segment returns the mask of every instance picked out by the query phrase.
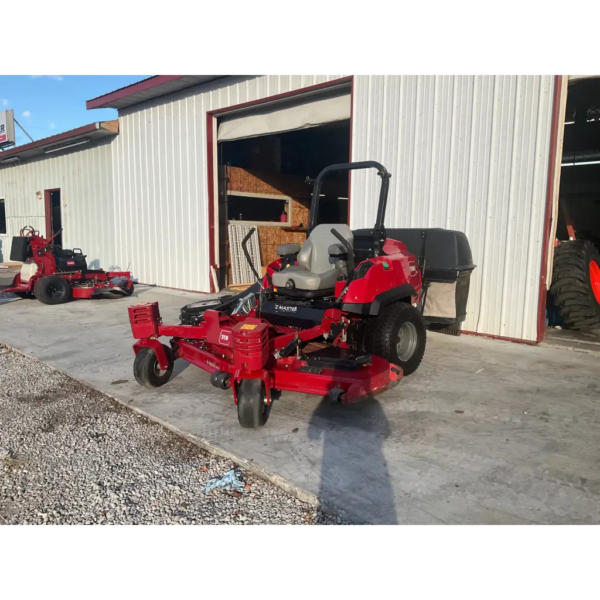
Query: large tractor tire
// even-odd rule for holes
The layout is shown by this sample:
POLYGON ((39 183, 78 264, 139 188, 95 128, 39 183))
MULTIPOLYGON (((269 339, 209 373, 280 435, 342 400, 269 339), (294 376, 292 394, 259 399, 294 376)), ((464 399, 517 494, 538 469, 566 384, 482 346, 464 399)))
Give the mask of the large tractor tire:
POLYGON ((592 242, 585 240, 561 242, 555 250, 551 291, 566 328, 578 330, 591 329, 600 329, 600 254, 592 242))
POLYGON ((402 368, 404 375, 409 375, 416 371, 422 360, 426 345, 426 330, 423 318, 419 310, 408 303, 394 302, 384 308, 380 314, 368 325, 364 347, 367 351, 380 357, 402 368))

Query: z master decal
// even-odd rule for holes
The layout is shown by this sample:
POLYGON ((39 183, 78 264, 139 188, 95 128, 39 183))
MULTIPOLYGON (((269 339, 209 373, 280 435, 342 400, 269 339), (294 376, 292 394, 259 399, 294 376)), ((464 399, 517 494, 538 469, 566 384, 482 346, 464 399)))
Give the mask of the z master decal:
POLYGON ((297 306, 290 306, 275 304, 275 310, 279 312, 297 312, 298 308, 297 306))

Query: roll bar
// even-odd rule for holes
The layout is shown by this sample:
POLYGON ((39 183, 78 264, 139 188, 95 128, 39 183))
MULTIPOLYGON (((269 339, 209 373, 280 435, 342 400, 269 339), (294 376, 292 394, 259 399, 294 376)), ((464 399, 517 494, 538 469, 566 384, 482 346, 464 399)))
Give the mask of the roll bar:
POLYGON ((331 165, 325 168, 320 172, 315 181, 312 195, 308 234, 317 226, 318 211, 320 194, 324 178, 330 173, 334 171, 347 171, 360 169, 373 168, 377 169, 379 175, 382 179, 379 201, 374 231, 383 234, 385 233, 384 226, 385 217, 389 187, 389 180, 391 175, 384 166, 375 161, 361 161, 363 162, 344 163, 331 165))

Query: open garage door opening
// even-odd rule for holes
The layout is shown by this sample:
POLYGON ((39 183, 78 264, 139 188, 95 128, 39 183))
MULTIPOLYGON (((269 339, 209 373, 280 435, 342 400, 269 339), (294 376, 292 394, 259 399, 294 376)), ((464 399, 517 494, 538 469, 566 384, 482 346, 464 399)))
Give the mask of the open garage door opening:
POLYGON ((566 339, 584 341, 588 340, 600 341, 600 77, 572 81, 569 86, 566 108, 561 175, 553 267, 552 284, 548 299, 547 322, 550 328, 558 331, 548 331, 550 336, 561 336, 566 339))
MULTIPOLYGON (((249 243, 250 255, 263 272, 268 264, 277 259, 276 248, 285 243, 303 243, 306 237, 313 181, 322 169, 331 164, 348 162, 350 158, 350 120, 351 104, 350 87, 250 110, 222 117, 218 119, 219 228, 219 288, 252 284, 253 277, 239 243, 252 228, 256 229, 249 243)), ((349 177, 347 173, 339 173, 325 181, 319 206, 321 222, 341 223, 349 221, 349 177)))

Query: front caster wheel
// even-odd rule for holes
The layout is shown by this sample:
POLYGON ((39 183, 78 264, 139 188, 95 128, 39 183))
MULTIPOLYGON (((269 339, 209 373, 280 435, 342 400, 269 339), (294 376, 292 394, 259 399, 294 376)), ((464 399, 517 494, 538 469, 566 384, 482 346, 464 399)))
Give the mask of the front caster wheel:
POLYGON ((163 344, 163 348, 167 357, 168 363, 168 367, 165 371, 161 369, 155 353, 153 349, 149 347, 142 348, 137 354, 134 363, 133 370, 135 379, 139 384, 149 388, 159 387, 167 383, 172 375, 174 362, 173 355, 171 349, 163 344))
POLYGON ((242 379, 238 385, 237 390, 237 404, 238 420, 240 425, 245 428, 257 428, 262 426, 267 422, 270 407, 266 403, 266 395, 264 382, 259 379, 242 379))

